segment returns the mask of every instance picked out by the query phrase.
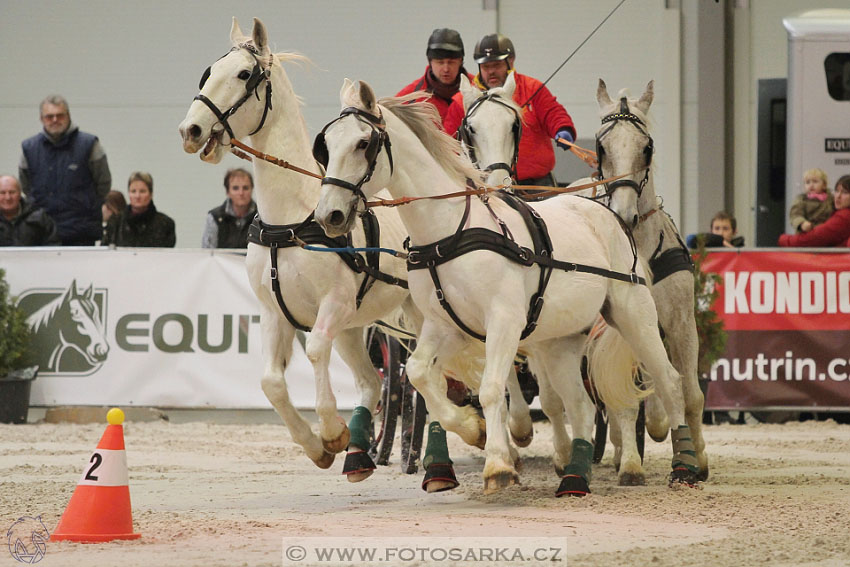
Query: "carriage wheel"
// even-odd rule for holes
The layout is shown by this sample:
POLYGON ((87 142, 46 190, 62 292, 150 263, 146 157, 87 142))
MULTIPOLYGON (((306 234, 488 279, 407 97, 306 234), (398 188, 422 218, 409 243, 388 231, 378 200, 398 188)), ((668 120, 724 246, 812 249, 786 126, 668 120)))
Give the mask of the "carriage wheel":
POLYGON ((641 464, 643 464, 644 457, 645 439, 646 432, 645 421, 645 401, 642 399, 639 405, 639 410, 635 425, 636 429, 636 443, 638 452, 641 459, 641 464))
POLYGON ((607 440, 608 424, 607 417, 604 412, 604 406, 600 404, 597 408, 595 419, 594 433, 592 441, 594 449, 592 462, 596 464, 600 463, 603 457, 607 440))
POLYGON ((401 349, 397 340, 386 335, 378 329, 373 327, 368 330, 367 339, 367 347, 373 364, 381 377, 382 383, 381 399, 375 413, 376 426, 370 448, 369 453, 378 465, 387 465, 391 454, 401 402, 401 349))
POLYGON ((424 399, 409 382, 405 374, 403 378, 402 414, 401 437, 402 471, 406 474, 413 474, 417 472, 423 443, 427 412, 424 399))

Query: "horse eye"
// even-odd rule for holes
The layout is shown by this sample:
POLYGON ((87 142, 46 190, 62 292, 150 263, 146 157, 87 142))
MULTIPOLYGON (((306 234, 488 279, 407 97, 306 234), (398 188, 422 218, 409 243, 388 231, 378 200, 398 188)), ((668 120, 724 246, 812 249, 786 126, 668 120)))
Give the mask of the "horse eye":
POLYGON ((366 140, 360 140, 357 145, 356 148, 357 149, 366 149, 368 146, 368 141, 366 140))
POLYGON ((247 81, 250 77, 250 72, 246 70, 242 70, 238 75, 239 80, 245 80, 247 81))

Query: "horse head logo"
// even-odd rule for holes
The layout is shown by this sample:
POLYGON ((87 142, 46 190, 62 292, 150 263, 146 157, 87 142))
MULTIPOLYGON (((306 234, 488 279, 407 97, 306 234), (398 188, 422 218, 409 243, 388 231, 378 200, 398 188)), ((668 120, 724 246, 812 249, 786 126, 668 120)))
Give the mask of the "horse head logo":
POLYGON ((43 559, 50 534, 39 516, 35 517, 24 516, 18 519, 7 531, 7 539, 9 551, 13 558, 20 562, 30 564, 36 563, 43 559))
POLYGON ((104 290, 95 290, 92 285, 80 294, 74 279, 66 290, 45 290, 31 291, 22 297, 19 304, 31 313, 27 320, 33 331, 33 341, 41 374, 87 374, 99 368, 106 359, 109 349, 104 329, 105 319, 102 315, 105 308, 106 294, 104 290))

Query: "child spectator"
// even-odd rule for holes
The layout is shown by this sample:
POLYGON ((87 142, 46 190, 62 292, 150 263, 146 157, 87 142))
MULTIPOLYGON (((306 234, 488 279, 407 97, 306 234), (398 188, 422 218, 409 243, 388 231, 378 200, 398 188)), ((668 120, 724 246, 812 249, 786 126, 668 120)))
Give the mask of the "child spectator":
POLYGON ((736 235, 737 225, 735 217, 726 211, 720 211, 714 215, 711 221, 711 228, 710 233, 691 234, 687 238, 687 243, 688 247, 694 249, 698 247, 698 238, 703 237, 706 247, 727 247, 734 248, 744 246, 744 237, 736 235))
POLYGON ((796 197, 790 209, 790 223, 797 233, 807 233, 817 226, 825 222, 834 213, 833 197, 828 188, 827 174, 822 170, 815 168, 806 171, 803 176, 804 192, 796 197))
POLYGON ((844 175, 836 182, 834 194, 832 200, 834 207, 834 211, 827 221, 815 227, 810 232, 794 234, 782 234, 779 238, 779 246, 786 247, 813 247, 850 246, 850 175, 844 175))

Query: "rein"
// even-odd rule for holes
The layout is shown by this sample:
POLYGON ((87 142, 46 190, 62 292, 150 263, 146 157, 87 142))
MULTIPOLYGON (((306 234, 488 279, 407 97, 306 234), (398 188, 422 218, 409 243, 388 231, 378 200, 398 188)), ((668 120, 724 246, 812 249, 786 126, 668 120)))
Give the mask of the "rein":
POLYGON ((243 151, 265 161, 286 169, 289 169, 298 173, 321 180, 324 176, 293 165, 287 161, 259 151, 235 139, 231 139, 231 146, 236 146, 230 150, 233 154, 242 159, 253 161, 251 157, 242 152, 243 151))

